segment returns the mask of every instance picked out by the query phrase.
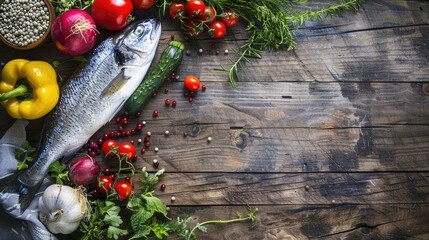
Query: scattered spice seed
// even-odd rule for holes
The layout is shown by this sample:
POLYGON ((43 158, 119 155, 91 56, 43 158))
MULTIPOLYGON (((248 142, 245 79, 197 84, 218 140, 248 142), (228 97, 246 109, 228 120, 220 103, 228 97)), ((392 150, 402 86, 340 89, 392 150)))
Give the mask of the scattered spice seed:
POLYGON ((309 191, 310 187, 309 185, 306 185, 305 188, 306 191, 309 191))
POLYGON ((147 136, 151 136, 151 132, 149 131, 145 134, 147 134, 147 136))
POLYGON ((157 115, 159 114, 157 110, 154 110, 153 112, 153 116, 155 117, 159 116, 157 115))
POLYGON ((336 204, 336 200, 334 198, 331 202, 332 204, 336 204))
POLYGON ((191 53, 192 52, 188 49, 187 51, 186 49, 186 55, 190 55, 191 53))
POLYGON ((206 85, 202 85, 202 88, 201 86, 202 91, 204 91, 208 88, 207 87, 206 85))
POLYGON ((155 158, 153 161, 153 165, 156 169, 157 168, 159 167, 159 163, 155 158))
POLYGON ((152 95, 152 97, 156 97, 157 96, 157 92, 153 92, 152 95))
POLYGON ((172 34, 170 37, 171 40, 174 40, 175 38, 174 34, 173 36, 172 34))
POLYGON ((225 49, 224 52, 225 55, 229 54, 229 50, 227 49, 225 49))
POLYGON ((176 199, 173 195, 171 198, 171 202, 174 202, 176 199))
POLYGON ((159 150, 158 146, 157 148, 156 146, 154 149, 155 152, 158 152, 159 150))
POLYGON ((145 148, 146 146, 147 148, 151 146, 150 142, 146 142, 145 144, 145 148))
POLYGON ((193 98, 191 97, 189 97, 188 101, 191 102, 193 102, 193 98))
POLYGON ((209 142, 213 141, 212 140, 212 137, 208 137, 207 140, 209 142))
POLYGON ((115 121, 118 123, 120 123, 122 119, 119 115, 118 118, 117 116, 115 121))
POLYGON ((166 184, 161 184, 160 189, 161 191, 165 191, 166 187, 166 184))
POLYGON ((177 80, 181 79, 180 78, 180 76, 178 75, 174 78, 177 80))
POLYGON ((146 150, 145 148, 141 148, 141 154, 143 154, 147 151, 146 150))
POLYGON ((187 135, 187 132, 184 132, 183 135, 185 137, 187 137, 188 133, 187 135))
POLYGON ((146 125, 146 121, 142 121, 142 124, 145 125, 146 125))
POLYGON ((177 103, 176 101, 172 101, 172 107, 176 107, 177 103))
POLYGON ((203 49, 200 48, 198 51, 200 55, 201 54, 203 53, 203 49))
POLYGON ((165 135, 169 135, 170 132, 167 130, 165 131, 165 135))
POLYGON ((142 139, 140 137, 138 140, 139 145, 142 141, 142 139))
POLYGON ((170 105, 171 101, 171 100, 167 98, 165 101, 165 103, 168 107, 170 105))

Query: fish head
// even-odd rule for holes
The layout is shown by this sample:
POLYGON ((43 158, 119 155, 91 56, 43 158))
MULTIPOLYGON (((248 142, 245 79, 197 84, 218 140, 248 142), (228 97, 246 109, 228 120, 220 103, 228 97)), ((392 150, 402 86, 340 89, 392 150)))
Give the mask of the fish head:
POLYGON ((117 47, 122 49, 126 49, 127 51, 131 51, 136 54, 143 58, 154 53, 158 44, 160 38, 161 32, 161 24, 156 20, 151 18, 138 21, 131 24, 119 35, 115 38, 113 40, 117 47))

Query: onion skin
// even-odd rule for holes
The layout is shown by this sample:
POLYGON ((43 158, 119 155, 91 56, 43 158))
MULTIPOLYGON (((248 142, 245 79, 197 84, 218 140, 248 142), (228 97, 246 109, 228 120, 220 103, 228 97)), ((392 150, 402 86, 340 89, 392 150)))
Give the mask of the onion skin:
POLYGON ((72 56, 76 56, 81 55, 88 52, 93 48, 96 43, 98 35, 95 22, 89 13, 79 9, 71 9, 60 14, 55 20, 52 26, 51 31, 51 37, 54 42, 56 47, 58 51, 64 54, 72 56))
POLYGON ((96 181, 97 178, 100 172, 100 168, 96 160, 92 158, 89 156, 84 156, 82 157, 76 158, 71 161, 69 165, 69 177, 72 183, 76 185, 88 185, 96 181))

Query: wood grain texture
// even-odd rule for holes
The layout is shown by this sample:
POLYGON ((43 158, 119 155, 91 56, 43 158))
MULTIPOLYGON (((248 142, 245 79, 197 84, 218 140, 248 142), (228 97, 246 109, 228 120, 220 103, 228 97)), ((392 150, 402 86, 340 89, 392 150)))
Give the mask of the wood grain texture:
MULTIPOLYGON (((237 89, 231 89, 225 72, 214 70, 235 57, 232 50, 240 47, 248 37, 242 25, 230 30, 224 40, 214 40, 202 35, 197 41, 187 41, 179 31, 178 24, 170 19, 162 20, 163 30, 155 61, 172 37, 184 42, 190 54, 185 56, 176 73, 180 78, 162 86, 157 97, 152 99, 143 109, 140 117, 129 116, 128 130, 143 120, 147 122, 143 132, 119 140, 134 140, 139 150, 142 146, 137 143, 149 130, 152 134, 150 148, 134 162, 136 168, 146 167, 153 172, 152 160, 157 159, 166 172, 159 184, 166 183, 166 191, 160 191, 158 185, 154 193, 170 206, 170 216, 193 216, 193 223, 211 219, 233 219, 237 211, 246 214, 245 204, 249 204, 260 209, 256 228, 251 228, 249 223, 209 226, 209 234, 199 234, 200 239, 212 240, 357 239, 428 239, 429 197, 429 97, 422 89, 429 81, 429 0, 375 0, 367 2, 358 13, 346 12, 341 16, 308 23, 305 27, 293 30, 298 43, 295 51, 264 52, 261 60, 252 60, 239 72, 237 89), (190 74, 198 76, 208 87, 207 92, 199 92, 191 104, 184 96, 183 78, 190 74), (163 101, 167 98, 178 101, 177 107, 166 107, 163 101), (154 109, 160 111, 157 118, 151 117, 154 109), (170 89, 168 94, 162 93, 165 88, 170 89), (166 130, 171 133, 167 136, 163 135, 166 130), (172 196, 177 199, 173 202, 169 201, 172 196), (200 48, 204 53, 198 54, 200 48)), ((16 51, 0 44, 0 63, 16 58, 22 58, 61 62, 58 71, 65 80, 77 69, 80 63, 58 53, 50 41, 38 48, 28 51, 16 51)), ((44 118, 30 122, 27 128, 27 139, 37 146, 44 118)), ((0 136, 15 122, 0 106, 0 136)), ((96 140, 104 133, 117 129, 119 125, 111 121, 92 137, 96 140)), ((338 1, 311 1, 304 9, 323 7, 338 1)), ((97 159, 102 168, 116 169, 116 163, 108 163, 99 155, 97 159)), ((99 42, 110 34, 102 32, 99 42)))
MULTIPOLYGON (((359 239, 363 240, 376 239, 425 239, 429 236, 426 229, 428 218, 428 205, 402 204, 370 205, 293 205, 271 206, 256 206, 259 210, 258 215, 259 221, 254 228, 251 223, 245 222, 241 223, 218 225, 207 225, 210 234, 198 234, 202 239, 211 240, 221 239, 236 240, 285 240, 308 239, 359 239)), ((246 214, 246 206, 210 206, 188 207, 177 207, 171 206, 170 216, 193 216, 193 223, 214 219, 231 219, 236 217, 236 213, 246 214)))
MULTIPOLYGON (((255 205, 309 204, 329 204, 333 201, 337 204, 369 204, 424 203, 429 203, 429 173, 385 173, 375 172, 373 173, 286 173, 265 174, 245 173, 241 174, 235 173, 166 173, 159 184, 165 183, 168 187, 164 192, 157 189, 156 194, 167 203, 173 195, 176 199, 173 205, 242 205, 246 204, 255 205)), ((134 182, 138 185, 138 177, 134 182)))

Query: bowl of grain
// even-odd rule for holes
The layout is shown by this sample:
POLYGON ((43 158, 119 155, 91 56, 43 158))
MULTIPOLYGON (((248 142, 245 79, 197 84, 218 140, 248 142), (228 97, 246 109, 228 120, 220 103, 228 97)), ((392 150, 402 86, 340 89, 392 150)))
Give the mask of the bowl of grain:
POLYGON ((55 11, 49 0, 0 0, 0 40, 7 45, 13 48, 21 50, 28 50, 36 47, 43 43, 49 35, 51 26, 55 18, 55 11))

